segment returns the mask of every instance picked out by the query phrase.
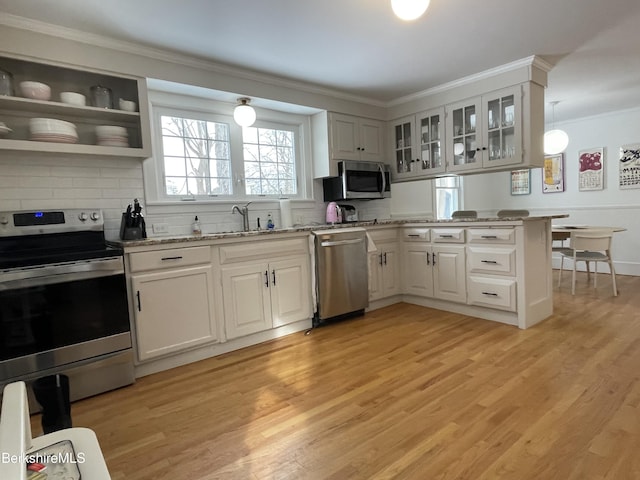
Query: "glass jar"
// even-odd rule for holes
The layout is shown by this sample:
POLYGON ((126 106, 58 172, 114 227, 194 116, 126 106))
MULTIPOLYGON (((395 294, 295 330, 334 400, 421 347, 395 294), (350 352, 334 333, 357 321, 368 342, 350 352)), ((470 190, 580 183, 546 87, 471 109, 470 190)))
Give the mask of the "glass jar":
POLYGON ((14 96, 13 85, 13 77, 11 73, 7 71, 0 70, 0 95, 5 96, 14 96))
POLYGON ((99 85, 95 85, 90 88, 92 101, 93 106, 100 108, 106 108, 110 109, 113 108, 113 102, 112 93, 111 89, 99 85))

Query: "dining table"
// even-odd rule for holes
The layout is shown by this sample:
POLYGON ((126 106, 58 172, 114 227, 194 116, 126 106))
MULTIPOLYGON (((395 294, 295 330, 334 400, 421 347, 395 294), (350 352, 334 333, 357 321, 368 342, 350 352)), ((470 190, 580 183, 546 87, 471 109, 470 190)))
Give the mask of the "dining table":
POLYGON ((580 231, 581 232, 592 232, 601 231, 622 232, 628 230, 624 227, 616 226, 584 225, 552 225, 552 242, 561 242, 561 246, 553 249, 556 250, 561 250, 565 248, 564 242, 570 238, 572 232, 580 231))

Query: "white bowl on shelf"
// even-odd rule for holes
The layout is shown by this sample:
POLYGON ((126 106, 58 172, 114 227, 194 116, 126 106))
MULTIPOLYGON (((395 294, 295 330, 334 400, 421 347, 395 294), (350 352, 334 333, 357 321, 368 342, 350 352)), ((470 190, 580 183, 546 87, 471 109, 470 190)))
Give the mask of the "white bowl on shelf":
POLYGON ((120 110, 121 110, 129 112, 135 112, 137 109, 137 103, 135 102, 120 98, 119 101, 119 106, 120 110))
POLYGON ((49 100, 51 97, 51 88, 46 84, 40 82, 28 81, 20 82, 20 87, 23 97, 39 100, 49 100))
POLYGON ((29 122, 30 131, 32 135, 51 134, 60 134, 73 136, 77 138, 77 134, 76 127, 73 123, 57 119, 43 118, 32 118, 29 122))
POLYGON ((60 99, 62 103, 79 106, 86 106, 86 99, 85 95, 79 93, 73 92, 60 92, 60 99))
POLYGON ((96 133, 98 137, 128 137, 127 129, 123 127, 117 126, 112 126, 105 125, 101 126, 95 126, 96 133))

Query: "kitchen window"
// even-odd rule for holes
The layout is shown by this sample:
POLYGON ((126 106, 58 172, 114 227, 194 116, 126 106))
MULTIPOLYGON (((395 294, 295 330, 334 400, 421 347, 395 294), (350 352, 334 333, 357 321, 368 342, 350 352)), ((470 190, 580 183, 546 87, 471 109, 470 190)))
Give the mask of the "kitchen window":
POLYGON ((204 104, 211 107, 211 112, 202 111, 203 102, 195 98, 155 92, 151 94, 153 118, 154 158, 144 164, 145 190, 148 203, 166 203, 188 201, 224 201, 235 202, 259 198, 274 199, 284 196, 295 199, 304 199, 311 193, 311 180, 304 175, 310 171, 309 147, 304 140, 309 133, 310 121, 308 117, 284 112, 270 111, 261 115, 252 127, 240 127, 233 120, 231 106, 209 100, 204 104))
POLYGON ((434 181, 434 185, 437 219, 451 219, 452 213, 459 209, 462 186, 462 181, 460 176, 453 176, 451 177, 446 177, 436 178, 434 181))

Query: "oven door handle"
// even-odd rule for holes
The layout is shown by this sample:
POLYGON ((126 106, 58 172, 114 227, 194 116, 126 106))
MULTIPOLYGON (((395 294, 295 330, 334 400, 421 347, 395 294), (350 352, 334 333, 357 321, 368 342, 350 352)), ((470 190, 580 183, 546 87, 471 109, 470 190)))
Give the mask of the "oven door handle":
POLYGON ((0 291, 5 290, 12 290, 37 286, 55 284, 102 277, 124 274, 123 258, 119 256, 96 260, 90 260, 65 264, 51 265, 39 267, 31 267, 3 273, 0 277, 0 291))

